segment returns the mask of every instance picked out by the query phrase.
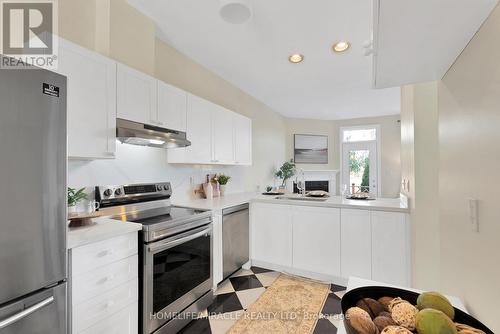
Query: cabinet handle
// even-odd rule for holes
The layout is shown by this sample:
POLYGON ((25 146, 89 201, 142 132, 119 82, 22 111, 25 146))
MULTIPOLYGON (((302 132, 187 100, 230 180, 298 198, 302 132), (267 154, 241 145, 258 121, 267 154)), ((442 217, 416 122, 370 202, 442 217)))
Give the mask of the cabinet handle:
POLYGON ((114 276, 112 275, 110 276, 105 277, 98 281, 98 284, 103 284, 109 281, 112 281, 114 278, 114 276))
POLYGON ((106 250, 104 251, 103 251, 97 254, 98 257, 103 257, 109 255, 111 255, 115 252, 112 250, 106 250))
POLYGON ((106 302, 103 307, 104 310, 111 308, 115 303, 115 302, 111 300, 111 301, 106 302))

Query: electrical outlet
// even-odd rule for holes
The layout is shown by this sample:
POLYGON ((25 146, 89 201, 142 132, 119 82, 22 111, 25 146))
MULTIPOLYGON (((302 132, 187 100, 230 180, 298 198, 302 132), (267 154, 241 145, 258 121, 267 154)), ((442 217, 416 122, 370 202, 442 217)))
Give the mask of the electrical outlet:
POLYGON ((470 198, 469 201, 469 219, 471 226, 473 232, 479 232, 479 225, 478 214, 479 216, 478 200, 476 199, 470 198))

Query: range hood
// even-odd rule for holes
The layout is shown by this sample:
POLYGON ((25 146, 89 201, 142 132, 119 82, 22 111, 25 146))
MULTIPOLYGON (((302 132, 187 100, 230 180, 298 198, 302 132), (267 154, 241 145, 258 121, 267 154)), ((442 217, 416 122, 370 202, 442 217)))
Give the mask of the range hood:
POLYGON ((117 122, 116 137, 120 142, 129 144, 162 148, 173 148, 190 146, 191 142, 186 139, 186 133, 161 127, 145 124, 117 118, 117 122))

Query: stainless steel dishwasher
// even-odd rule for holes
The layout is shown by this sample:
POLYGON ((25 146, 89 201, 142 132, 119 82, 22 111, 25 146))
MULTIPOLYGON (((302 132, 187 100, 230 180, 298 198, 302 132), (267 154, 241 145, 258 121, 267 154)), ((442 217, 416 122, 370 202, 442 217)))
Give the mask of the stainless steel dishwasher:
POLYGON ((222 232, 223 236, 222 242, 223 244, 223 277, 224 279, 242 267, 242 265, 249 261, 249 204, 244 204, 223 210, 222 232))

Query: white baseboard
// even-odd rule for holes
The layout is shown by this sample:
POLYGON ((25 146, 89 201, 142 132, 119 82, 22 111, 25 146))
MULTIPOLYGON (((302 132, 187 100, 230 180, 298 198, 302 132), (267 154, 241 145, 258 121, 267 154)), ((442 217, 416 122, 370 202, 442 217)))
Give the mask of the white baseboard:
POLYGON ((312 272, 294 268, 270 263, 262 261, 256 260, 251 260, 251 265, 254 266, 272 270, 290 274, 304 277, 335 284, 337 285, 346 286, 349 279, 345 278, 326 274, 312 272))

